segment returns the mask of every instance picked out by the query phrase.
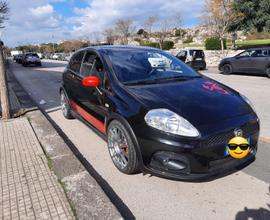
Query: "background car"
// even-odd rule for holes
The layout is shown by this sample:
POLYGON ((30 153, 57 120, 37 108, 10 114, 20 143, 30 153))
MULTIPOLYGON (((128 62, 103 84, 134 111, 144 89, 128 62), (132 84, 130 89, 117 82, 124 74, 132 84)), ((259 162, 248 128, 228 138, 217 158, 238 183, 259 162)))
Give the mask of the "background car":
POLYGON ((42 66, 41 61, 37 53, 33 52, 27 52, 29 53, 25 53, 22 58, 22 66, 26 67, 27 66, 33 64, 37 66, 41 66, 41 64, 42 66))
POLYGON ((64 117, 68 119, 74 117, 82 121, 101 135, 107 138, 108 151, 112 161, 118 170, 126 174, 135 173, 139 170, 145 173, 176 179, 201 179, 219 173, 248 161, 256 155, 259 136, 259 119, 252 105, 248 99, 234 90, 214 80, 204 76, 166 52, 154 48, 129 46, 101 46, 81 49, 72 56, 62 75, 62 84, 60 88, 61 106, 64 117), (251 146, 247 156, 241 159, 234 158, 227 153, 227 146, 230 140, 237 135, 242 135, 251 146), (151 65, 149 58, 153 53, 168 61, 162 71, 151 65))
POLYGON ((182 50, 176 55, 176 59, 177 58, 188 65, 192 67, 192 68, 199 69, 203 70, 206 69, 205 55, 203 50, 195 49, 185 49, 187 50, 182 50))
POLYGON ((57 60, 61 58, 61 54, 54 54, 52 57, 52 59, 57 60))
POLYGON ((253 49, 249 49, 233 57, 223 59, 220 63, 218 68, 223 74, 228 75, 234 73, 232 72, 247 73, 257 73, 266 74, 270 79, 270 48, 255 48, 253 49))
POLYGON ((19 54, 18 56, 17 54, 16 61, 16 62, 20 63, 21 65, 22 61, 23 54, 19 54))
POLYGON ((49 59, 53 59, 54 53, 53 53, 49 55, 49 59))
POLYGON ((148 61, 150 62, 150 63, 152 67, 157 67, 157 68, 161 67, 165 67, 166 65, 166 59, 165 59, 154 53, 147 54, 149 55, 148 61))

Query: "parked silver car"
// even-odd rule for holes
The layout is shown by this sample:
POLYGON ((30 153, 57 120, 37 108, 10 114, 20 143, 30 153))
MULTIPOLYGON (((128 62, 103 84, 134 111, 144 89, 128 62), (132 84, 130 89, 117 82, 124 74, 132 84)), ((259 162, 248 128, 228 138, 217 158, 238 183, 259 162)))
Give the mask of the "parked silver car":
POLYGON ((28 65, 33 64, 37 66, 41 66, 41 64, 42 66, 41 61, 37 53, 33 52, 28 52, 27 54, 26 52, 22 58, 22 66, 24 66, 24 67, 28 65))
POLYGON ((249 49, 233 57, 222 59, 219 65, 219 70, 224 73, 222 74, 228 75, 234 73, 232 72, 237 72, 242 73, 240 72, 249 73, 261 73, 266 74, 270 79, 270 48, 255 48, 253 49, 249 49))

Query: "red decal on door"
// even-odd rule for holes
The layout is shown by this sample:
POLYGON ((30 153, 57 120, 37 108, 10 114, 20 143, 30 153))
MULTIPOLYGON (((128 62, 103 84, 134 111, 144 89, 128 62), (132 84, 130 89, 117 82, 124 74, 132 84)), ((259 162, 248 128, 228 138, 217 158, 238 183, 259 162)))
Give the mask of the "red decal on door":
POLYGON ((75 103, 71 100, 69 100, 72 108, 76 111, 85 119, 95 127, 99 130, 105 134, 106 134, 106 129, 104 124, 90 114, 80 107, 75 103))
POLYGON ((209 82, 204 82, 203 85, 203 87, 209 90, 214 91, 214 90, 219 93, 222 94, 228 94, 228 92, 224 89, 221 87, 216 85, 215 83, 211 82, 207 81, 209 82))

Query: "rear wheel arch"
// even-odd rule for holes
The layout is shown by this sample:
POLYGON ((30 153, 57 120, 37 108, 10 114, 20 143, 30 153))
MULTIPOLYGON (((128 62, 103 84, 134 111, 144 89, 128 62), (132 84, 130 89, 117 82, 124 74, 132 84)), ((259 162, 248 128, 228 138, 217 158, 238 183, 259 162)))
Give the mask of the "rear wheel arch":
POLYGON ((265 71, 266 75, 267 73, 268 78, 270 78, 270 63, 266 66, 265 71))
MULTIPOLYGON (((61 86, 59 92, 61 99, 61 106, 62 104, 62 93, 64 94, 66 101, 66 108, 67 112, 66 116, 64 113, 62 114, 68 119, 72 119, 73 117, 70 113, 70 112, 72 108, 70 103, 69 98, 64 88, 64 87, 61 86)), ((63 109, 61 110, 63 111, 63 109)), ((62 106, 61 107, 62 109, 62 106)))

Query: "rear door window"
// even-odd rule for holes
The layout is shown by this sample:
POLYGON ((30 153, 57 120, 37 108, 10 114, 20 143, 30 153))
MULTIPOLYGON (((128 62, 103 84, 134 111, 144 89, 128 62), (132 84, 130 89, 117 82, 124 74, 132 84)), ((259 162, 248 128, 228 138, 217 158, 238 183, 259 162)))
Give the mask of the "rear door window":
POLYGON ((84 53, 84 51, 80 51, 82 52, 78 52, 78 53, 73 55, 71 60, 70 61, 69 66, 68 68, 74 72, 78 74, 80 73, 80 70, 83 57, 84 53))

